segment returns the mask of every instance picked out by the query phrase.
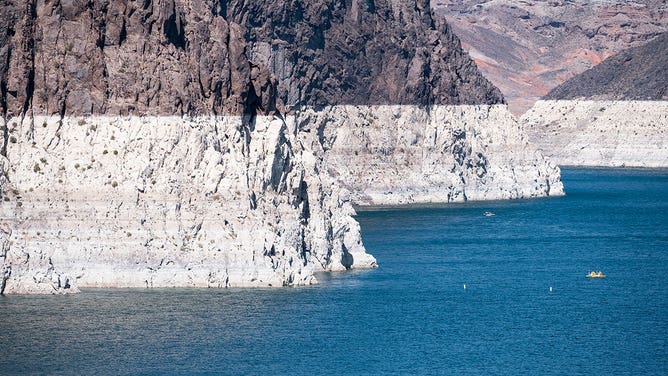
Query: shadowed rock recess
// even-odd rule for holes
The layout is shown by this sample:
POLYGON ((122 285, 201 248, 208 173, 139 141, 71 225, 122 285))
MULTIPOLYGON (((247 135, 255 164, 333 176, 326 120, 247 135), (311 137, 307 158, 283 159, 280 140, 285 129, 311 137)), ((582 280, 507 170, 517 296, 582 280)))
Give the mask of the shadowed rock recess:
POLYGON ((365 252, 352 204, 398 204, 541 196, 563 193, 558 168, 550 164, 529 144, 516 121, 508 115, 499 91, 482 77, 445 22, 432 14, 428 0, 377 1, 337 0, 211 1, 3 1, 0 6, 0 67, 2 126, 0 245, 0 293, 67 293, 82 287, 149 287, 172 286, 213 287, 297 285, 315 283, 314 272, 376 267, 376 260, 365 252))
POLYGON ((558 163, 565 165, 647 167, 668 167, 668 53, 668 33, 664 33, 644 45, 625 50, 607 59, 600 64, 567 81, 553 90, 521 118, 530 133, 530 138, 558 163))

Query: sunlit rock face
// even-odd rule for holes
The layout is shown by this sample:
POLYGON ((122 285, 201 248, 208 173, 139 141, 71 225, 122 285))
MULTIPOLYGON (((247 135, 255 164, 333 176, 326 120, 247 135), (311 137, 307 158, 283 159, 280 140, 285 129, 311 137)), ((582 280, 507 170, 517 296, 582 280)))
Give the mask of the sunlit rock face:
POLYGON ((535 106, 521 118, 532 140, 551 160, 560 165, 583 166, 638 167, 668 167, 668 101, 545 100, 537 102, 535 106))
POLYGON ((10 268, 4 292, 59 291, 75 285, 79 287, 146 287, 169 286, 213 287, 298 285, 314 283, 313 271, 375 267, 375 260, 364 252, 352 206, 339 200, 339 189, 329 181, 327 174, 318 174, 320 164, 311 152, 303 148, 296 137, 295 122, 271 117, 258 117, 245 128, 242 117, 156 117, 128 118, 95 116, 83 118, 35 118, 10 126, 10 134, 18 140, 8 146, 8 175, 12 178, 2 206, 2 219, 10 230, 3 232, 4 262, 10 268), (59 275, 50 270, 36 279, 34 274, 42 264, 57 268, 59 275), (36 287, 24 279, 35 279, 36 287), (40 125, 28 131, 35 121, 40 125))
POLYGON ((442 105, 429 108, 414 106, 338 106, 319 111, 309 110, 298 114, 302 122, 321 125, 315 131, 324 149, 325 161, 330 173, 349 192, 352 202, 359 205, 385 205, 451 202, 539 197, 564 194, 558 167, 544 158, 529 141, 517 121, 503 105, 474 105, 456 106, 442 105))

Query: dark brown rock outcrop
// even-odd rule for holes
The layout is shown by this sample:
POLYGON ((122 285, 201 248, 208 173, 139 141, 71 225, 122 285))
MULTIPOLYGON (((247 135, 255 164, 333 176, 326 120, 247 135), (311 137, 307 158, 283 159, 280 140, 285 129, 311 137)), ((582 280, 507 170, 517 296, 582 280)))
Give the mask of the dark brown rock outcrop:
POLYGON ((3 112, 11 116, 31 109, 38 114, 129 114, 239 113, 258 102, 269 112, 272 108, 273 93, 270 75, 252 67, 245 55, 244 28, 217 14, 217 6, 213 2, 199 1, 188 2, 190 8, 186 9, 181 1, 154 1, 146 0, 141 2, 115 1, 84 2, 80 1, 11 1, 3 3, 0 17, 10 21, 1 26, 2 56, 0 68, 3 112))
POLYGON ((185 2, 180 0, 34 1, 17 0, 0 2, 0 77, 1 87, 0 106, 5 117, 32 111, 36 114, 215 114, 253 112, 271 113, 278 106, 346 104, 453 104, 498 103, 503 101, 500 92, 481 75, 445 22, 432 15, 428 0, 308 0, 226 1, 198 0, 185 2))
POLYGON ((502 101, 501 93, 479 73, 477 67, 461 49, 460 43, 444 20, 431 13, 429 0, 299 1, 241 1, 233 8, 228 8, 229 17, 249 26, 247 39, 253 47, 253 59, 267 64, 278 79, 280 99, 287 105, 378 104, 461 104, 498 103, 502 101))
POLYGON ((574 99, 583 98, 601 100, 668 100, 668 32, 643 45, 625 50, 607 59, 600 64, 574 77, 552 90, 546 95, 544 99, 574 99))

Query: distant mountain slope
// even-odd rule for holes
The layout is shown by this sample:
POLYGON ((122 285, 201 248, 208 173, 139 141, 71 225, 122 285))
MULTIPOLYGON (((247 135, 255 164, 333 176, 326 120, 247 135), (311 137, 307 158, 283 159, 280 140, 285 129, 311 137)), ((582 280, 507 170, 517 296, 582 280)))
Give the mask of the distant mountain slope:
POLYGON ((517 114, 525 112, 533 103, 552 89, 572 77, 598 64, 603 60, 625 49, 643 44, 662 33, 668 30, 668 6, 666 0, 556 0, 546 1, 524 0, 431 0, 436 11, 445 15, 464 47, 476 62, 485 76, 501 89, 512 111, 517 114))
POLYGON ((607 59, 600 64, 572 78, 549 92, 544 98, 557 100, 582 98, 612 100, 668 100, 668 31, 644 45, 625 50, 607 59))

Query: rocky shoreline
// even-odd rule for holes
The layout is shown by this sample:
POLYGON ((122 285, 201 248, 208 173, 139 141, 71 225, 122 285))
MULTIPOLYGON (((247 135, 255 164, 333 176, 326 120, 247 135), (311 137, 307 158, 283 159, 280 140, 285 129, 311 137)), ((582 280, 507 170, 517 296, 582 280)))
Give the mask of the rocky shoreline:
POLYGON ((317 131, 324 149, 325 162, 336 181, 350 193, 350 200, 356 205, 392 205, 461 202, 469 200, 496 200, 563 195, 559 169, 537 151, 505 105, 465 105, 459 106, 437 105, 429 108, 418 106, 334 106, 325 111, 306 110, 300 113, 299 118, 308 123, 326 125, 317 131))
POLYGON ((201 117, 186 119, 175 117, 100 117, 26 118, 20 124, 10 120, 9 133, 18 140, 9 143, 5 166, 9 178, 2 205, 2 225, 5 234, 3 263, 5 268, 4 293, 60 292, 75 287, 147 287, 170 286, 212 287, 297 285, 314 283, 313 271, 375 267, 375 259, 365 253, 352 206, 339 201, 337 187, 327 180, 327 175, 317 173, 321 165, 311 152, 302 148, 293 122, 286 122, 276 117, 258 117, 250 124, 241 117, 201 117))
POLYGON ((563 194, 559 171, 532 147, 504 106, 477 106, 440 106, 430 109, 414 106, 336 106, 318 109, 306 108, 287 116, 163 117, 122 117, 114 116, 13 118, 8 121, 7 155, 3 160, 6 179, 1 207, 3 293, 70 293, 84 287, 236 287, 300 285, 315 283, 314 272, 376 267, 376 260, 365 252, 352 205, 377 205, 534 197, 563 194))
POLYGON ((521 118, 521 122, 529 135, 530 141, 536 144, 547 157, 562 166, 640 167, 668 167, 668 101, 567 100, 545 100, 539 102, 521 118))

